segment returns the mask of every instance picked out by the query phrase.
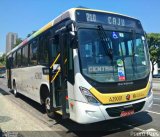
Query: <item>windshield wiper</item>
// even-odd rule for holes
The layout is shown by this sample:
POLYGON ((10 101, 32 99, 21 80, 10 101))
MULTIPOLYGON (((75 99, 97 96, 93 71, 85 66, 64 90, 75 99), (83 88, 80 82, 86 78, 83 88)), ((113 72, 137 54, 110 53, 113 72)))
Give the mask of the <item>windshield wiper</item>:
POLYGON ((107 37, 107 36, 103 27, 104 26, 99 25, 97 26, 98 28, 98 33, 100 37, 100 39, 101 41, 106 55, 110 57, 111 60, 113 60, 113 52, 110 42, 108 42, 107 37))
POLYGON ((103 48, 105 52, 106 55, 109 56, 110 60, 111 58, 111 63, 113 67, 112 68, 113 72, 113 76, 115 76, 114 67, 113 55, 113 51, 112 47, 110 43, 107 39, 108 38, 104 29, 103 26, 99 25, 97 26, 98 28, 98 33, 100 37, 101 43, 102 41, 103 48))

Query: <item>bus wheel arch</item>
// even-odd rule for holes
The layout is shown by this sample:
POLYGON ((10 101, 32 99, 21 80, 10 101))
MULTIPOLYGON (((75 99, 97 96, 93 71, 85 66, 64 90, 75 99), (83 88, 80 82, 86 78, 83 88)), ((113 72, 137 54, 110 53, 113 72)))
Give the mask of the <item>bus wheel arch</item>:
POLYGON ((45 98, 47 97, 48 94, 49 96, 49 90, 47 85, 46 84, 42 84, 40 88, 40 99, 42 106, 45 102, 45 98))

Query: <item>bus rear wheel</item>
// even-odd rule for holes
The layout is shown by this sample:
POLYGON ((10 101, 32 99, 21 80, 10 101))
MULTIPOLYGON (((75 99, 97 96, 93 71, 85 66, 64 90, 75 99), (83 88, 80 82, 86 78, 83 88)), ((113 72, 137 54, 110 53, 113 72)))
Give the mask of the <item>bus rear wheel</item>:
POLYGON ((13 84, 13 93, 15 97, 18 97, 18 91, 17 93, 16 83, 14 79, 13 84))

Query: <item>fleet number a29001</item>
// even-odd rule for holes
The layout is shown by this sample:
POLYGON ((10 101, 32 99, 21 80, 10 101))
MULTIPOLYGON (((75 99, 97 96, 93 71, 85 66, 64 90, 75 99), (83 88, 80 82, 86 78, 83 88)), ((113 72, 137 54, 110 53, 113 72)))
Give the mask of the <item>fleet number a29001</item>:
POLYGON ((122 96, 113 96, 115 97, 110 97, 109 100, 109 102, 121 102, 122 100, 122 96))

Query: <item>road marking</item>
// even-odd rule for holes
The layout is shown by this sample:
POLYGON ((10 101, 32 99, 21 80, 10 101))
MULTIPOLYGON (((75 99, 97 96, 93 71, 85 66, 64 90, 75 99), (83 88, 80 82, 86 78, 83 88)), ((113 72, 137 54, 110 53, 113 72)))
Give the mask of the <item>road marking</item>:
POLYGON ((146 130, 147 131, 159 131, 153 128, 151 128, 146 130))
MULTIPOLYGON (((138 132, 138 133, 134 131, 131 131, 131 136, 133 134, 134 135, 134 132, 137 133, 137 135, 144 135, 144 134, 148 136, 148 135, 152 137, 155 137, 155 135, 158 135, 159 136, 159 131, 153 128, 150 128, 151 129, 143 130, 144 129, 139 128, 132 125, 124 124, 132 128, 133 129, 141 132, 138 132)), ((136 135, 136 134, 135 134, 136 135)))
POLYGON ((159 112, 155 112, 153 111, 147 110, 147 112, 156 114, 160 115, 160 113, 159 112))
POLYGON ((156 95, 160 95, 160 93, 156 91, 153 91, 153 94, 156 95))
POLYGON ((147 130, 146 131, 147 137, 148 135, 152 137, 159 136, 159 131, 153 128, 151 128, 147 130))
POLYGON ((160 98, 154 98, 152 99, 159 100, 160 100, 160 98))
POLYGON ((152 105, 159 106, 160 106, 160 104, 154 104, 152 105))
POLYGON ((142 129, 134 126, 133 125, 125 124, 123 125, 130 127, 135 130, 142 131, 146 131, 142 129))
POLYGON ((133 136, 131 135, 135 136, 136 134, 136 132, 138 136, 139 135, 144 135, 144 134, 148 136, 148 135, 152 137, 155 137, 155 134, 159 136, 159 131, 153 128, 152 128, 145 130, 142 129, 134 126, 132 125, 126 124, 126 123, 123 125, 130 127, 134 130, 137 130, 135 131, 132 131, 131 131, 130 135, 133 136), (137 133, 136 131, 137 131, 140 131, 137 133), (135 133, 135 134, 134 135, 134 133, 135 133))

